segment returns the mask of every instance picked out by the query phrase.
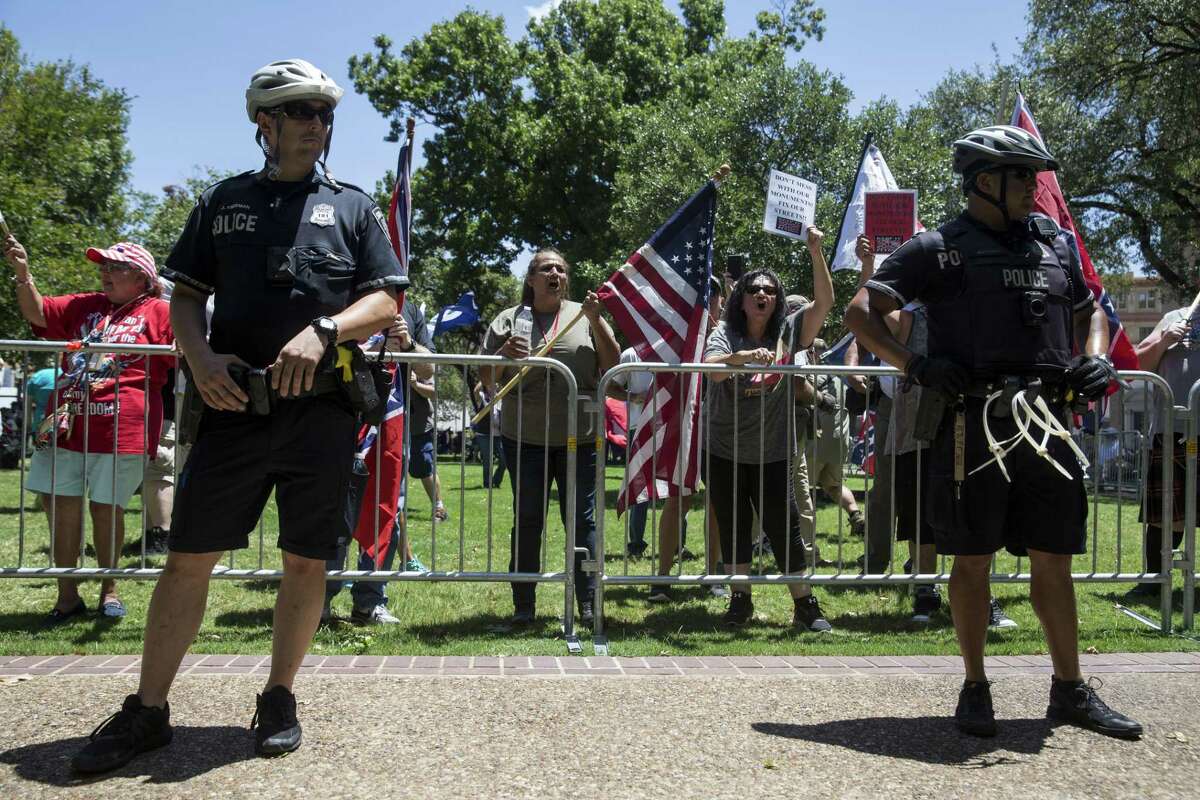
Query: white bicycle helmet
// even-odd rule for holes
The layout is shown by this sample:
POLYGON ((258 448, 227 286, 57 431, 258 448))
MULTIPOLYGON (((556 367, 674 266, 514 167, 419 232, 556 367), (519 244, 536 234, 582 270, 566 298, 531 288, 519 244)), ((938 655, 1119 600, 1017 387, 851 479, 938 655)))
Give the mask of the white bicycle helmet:
POLYGON ((980 166, 1021 166, 1032 167, 1038 171, 1058 171, 1059 165, 1040 139, 1023 129, 1007 125, 997 125, 981 128, 968 133, 953 143, 953 171, 965 176, 979 170, 970 168, 980 166))
POLYGON ((320 100, 330 103, 331 107, 336 107, 344 92, 332 79, 308 61, 300 59, 289 59, 272 62, 262 67, 255 72, 245 93, 248 119, 253 123, 259 110, 276 107, 286 102, 297 100, 320 100))

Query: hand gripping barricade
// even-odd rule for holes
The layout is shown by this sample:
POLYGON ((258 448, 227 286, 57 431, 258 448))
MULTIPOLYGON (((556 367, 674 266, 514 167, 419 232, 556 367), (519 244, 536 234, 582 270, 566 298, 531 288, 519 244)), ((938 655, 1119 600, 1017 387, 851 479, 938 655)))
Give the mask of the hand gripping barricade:
MULTIPOLYGON (((595 644, 599 652, 608 652, 603 603, 605 589, 611 585, 686 586, 717 586, 734 582, 756 584, 807 582, 815 587, 826 586, 948 583, 950 559, 940 556, 937 572, 922 573, 915 566, 902 570, 898 565, 906 556, 893 552, 897 511, 896 488, 896 408, 874 423, 874 430, 886 429, 885 439, 875 439, 873 454, 880 478, 851 461, 850 451, 844 449, 846 483, 862 487, 869 498, 877 488, 885 499, 881 507, 868 503, 867 528, 873 527, 870 515, 882 513, 888 519, 873 521, 887 530, 885 542, 869 534, 864 541, 865 554, 861 563, 843 558, 843 511, 837 510, 836 554, 832 560, 808 558, 802 570, 783 574, 763 570, 762 550, 756 547, 754 568, 748 576, 711 571, 715 556, 706 557, 707 571, 685 574, 683 537, 677 537, 671 575, 656 574, 658 533, 657 507, 649 502, 647 538, 650 558, 639 563, 628 555, 617 565, 605 565, 605 551, 627 553, 631 532, 628 510, 615 538, 604 506, 608 493, 600 491, 605 475, 604 436, 597 437, 597 541, 608 545, 597 547, 597 566, 595 644), (866 567, 881 560, 887 565, 883 569, 866 567), (871 548, 883 549, 876 559, 871 548)), ((1005 403, 1017 421, 1017 435, 998 442, 988 429, 985 433, 992 455, 991 461, 967 465, 967 471, 995 468, 1004 470, 1003 456, 1017 446, 1028 446, 1048 460, 1047 443, 1053 438, 1063 439, 1084 470, 1084 479, 1091 501, 1088 554, 1076 556, 1073 580, 1083 583, 1144 582, 1162 586, 1159 630, 1170 631, 1170 586, 1173 566, 1169 540, 1164 544, 1160 568, 1127 569, 1122 549, 1131 543, 1123 517, 1133 514, 1141 500, 1140 489, 1130 488, 1123 474, 1128 471, 1144 480, 1146 473, 1144 448, 1126 442, 1146 440, 1145 432, 1126 430, 1128 421, 1136 418, 1122 408, 1110 426, 1091 434, 1066 429, 1034 386, 1012 392, 989 392, 989 404, 1005 403), (1116 508, 1115 523, 1099 520, 1102 496, 1107 509, 1116 508), (1107 468, 1110 483, 1101 483, 1102 467, 1107 468)), ((862 375, 874 381, 890 378, 902 382, 901 372, 888 368, 817 366, 730 367, 708 364, 627 363, 614 367, 603 376, 597 390, 597 408, 615 380, 620 386, 633 373, 709 374, 718 372, 783 377, 774 390, 789 393, 787 407, 792 408, 794 388, 790 377, 805 376, 811 381, 826 376, 862 375)), ((1000 551, 993 561, 992 581, 1028 583, 1032 578, 1022 559, 1000 551)), ((1169 405, 1174 403, 1168 383, 1151 372, 1120 372, 1123 382, 1142 385, 1147 396, 1156 396, 1169 405)), ((708 484, 709 422, 702 413, 700 425, 701 452, 701 484, 708 484)), ((710 512, 706 503, 700 505, 703 523, 690 540, 690 550, 705 542, 710 512)), ((1163 470, 1163 513, 1170 518, 1172 476, 1167 463, 1163 470)), ((923 493, 918 485, 916 496, 916 546, 933 543, 920 539, 923 493)), ((851 421, 851 440, 862 438, 860 450, 872 450, 863 431, 870 424, 851 421)), ((657 460, 661 434, 651 437, 650 474, 663 475, 657 460)), ((1187 499, 1194 504, 1194 457, 1189 462, 1187 499)), ((739 400, 744 413, 763 400, 761 395, 739 400)), ((1190 423, 1195 417, 1200 395, 1200 389, 1192 393, 1190 423)), ((631 479, 628 464, 617 494, 627 490, 631 479)), ((637 421, 630 416, 627 440, 634 441, 637 421)), ((697 488, 697 495, 729 488, 704 485, 697 488)), ((931 402, 932 412, 940 418, 946 403, 931 402)), ((655 393, 646 401, 650 404, 667 402, 655 393)), ((917 475, 925 450, 916 450, 917 475)), ((794 418, 788 421, 789 438, 797 424, 794 418)), ((921 421, 919 415, 914 426, 920 440, 921 421)), ((597 422, 597 431, 604 431, 602 415, 597 422)), ((758 503, 772 502, 772 498, 759 496, 758 503)), ((758 437, 761 445, 764 431, 760 422, 758 437)), ((671 421, 682 431, 682 418, 671 421)), ((802 556, 785 553, 785 561, 802 556)), ((1169 437, 1174 431, 1169 427, 1163 433, 1169 437)), ((828 529, 828 511, 822 521, 828 529)), ((1187 566, 1193 564, 1189 551, 1187 566)))
MULTIPOLYGON (((328 578, 349 581, 495 582, 563 583, 562 627, 570 652, 581 651, 574 627, 574 562, 579 548, 574 546, 575 497, 574 484, 576 448, 568 448, 567 524, 563 534, 562 568, 546 569, 550 535, 543 537, 539 571, 522 573, 497 570, 494 561, 502 554, 494 541, 494 518, 499 511, 502 530, 509 522, 507 497, 497 498, 489 488, 486 499, 485 547, 468 547, 466 495, 467 437, 463 434, 458 452, 450 454, 459 462, 457 534, 447 569, 443 546, 448 532, 430 516, 429 538, 419 535, 418 545, 428 548, 429 567, 424 570, 328 570, 328 578)), ((41 519, 29 518, 25 488, 25 450, 22 446, 17 480, 20 490, 16 537, 0 535, 0 542, 15 542, 12 553, 0 549, 0 578, 43 579, 47 577, 113 578, 156 581, 163 569, 147 559, 144 535, 136 566, 114 567, 90 566, 81 542, 79 561, 75 565, 59 567, 54 565, 54 530, 41 519), (48 543, 48 561, 43 567, 28 564, 28 554, 48 543)), ((529 358, 516 362, 492 356, 387 353, 381 360, 403 364, 425 363, 434 365, 434 417, 445 422, 456 416, 463 433, 471 409, 466 395, 458 395, 450 403, 459 405, 458 413, 444 414, 445 399, 436 392, 439 372, 493 367, 518 366, 555 374, 555 384, 566 387, 568 425, 574 429, 578 412, 578 389, 573 375, 561 362, 544 358, 529 358)), ((54 360, 56 384, 60 373, 57 360, 62 353, 81 349, 88 354, 114 354, 168 358, 183 364, 178 352, 167 346, 99 344, 80 347, 77 343, 41 341, 0 341, 0 348, 10 352, 24 352, 21 374, 31 375, 30 354, 50 354, 54 360)), ((230 552, 228 560, 214 568, 213 577, 225 580, 279 580, 283 574, 275 554, 267 555, 267 528, 275 524, 273 514, 266 512, 258 523, 258 557, 230 552)), ((253 401, 257 396, 260 412, 269 413, 270 403, 278 401, 269 388, 269 377, 261 370, 245 370, 239 377, 253 401)), ((176 428, 187 421, 190 406, 193 426, 198 425, 202 404, 197 407, 195 398, 176 402, 176 428)), ((54 492, 58 439, 51 435, 46 445, 51 457, 50 513, 57 512, 54 492)), ((353 403, 354 390, 365 392, 372 377, 356 364, 348 377, 355 387, 346 394, 353 403)), ((26 397, 20 435, 27 442, 37 421, 26 397)), ((361 355, 339 353, 331 356, 333 374, 350 368, 351 358, 362 359, 361 355)), ((417 535, 411 523, 401 528, 399 551, 403 553, 409 539, 417 535)), ((378 550, 381 525, 379 503, 370 512, 374 517, 375 545, 378 550)), ((86 433, 90 424, 91 406, 85 401, 78 422, 86 433)), ((86 541, 88 521, 85 503, 81 531, 86 541)), ((377 450, 374 474, 378 488, 380 454, 377 450)), ((520 405, 525 393, 514 393, 509 401, 520 405)), ((146 403, 144 426, 148 431, 150 405, 146 403)), ((146 509, 142 505, 141 530, 146 530, 146 509)), ((523 456, 519 448, 508 457, 515 462, 523 456)), ((182 467, 182 459, 175 459, 174 478, 182 467)), ((115 516, 109 542, 115 544, 115 516)), ((53 407, 59 407, 57 389, 52 397, 53 407)), ((404 401, 411 403, 411 382, 404 401)), ((143 391, 151 391, 147 374, 143 391)), ((119 378, 122 363, 117 359, 116 370, 119 378)), ((114 423, 119 426, 119 401, 114 423)), ((417 486, 409 485, 409 498, 417 486)))

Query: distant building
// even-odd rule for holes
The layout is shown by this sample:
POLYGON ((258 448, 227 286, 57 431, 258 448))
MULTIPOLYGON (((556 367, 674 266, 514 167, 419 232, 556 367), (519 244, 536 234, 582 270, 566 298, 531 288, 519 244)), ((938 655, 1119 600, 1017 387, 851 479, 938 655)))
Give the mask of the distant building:
POLYGON ((1112 292, 1111 296, 1118 315, 1131 341, 1135 345, 1139 343, 1151 333, 1166 313, 1190 302, 1191 297, 1186 301, 1180 300, 1174 289, 1158 278, 1135 277, 1128 288, 1112 292))

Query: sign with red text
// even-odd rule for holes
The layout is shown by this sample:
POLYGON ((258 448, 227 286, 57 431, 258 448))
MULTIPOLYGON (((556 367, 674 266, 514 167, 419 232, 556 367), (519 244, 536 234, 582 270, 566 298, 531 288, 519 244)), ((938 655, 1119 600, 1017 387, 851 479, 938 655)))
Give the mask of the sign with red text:
POLYGON ((888 190, 884 191, 866 191, 864 198, 864 232, 870 241, 877 257, 876 265, 914 235, 917 228, 916 206, 917 190, 888 190))

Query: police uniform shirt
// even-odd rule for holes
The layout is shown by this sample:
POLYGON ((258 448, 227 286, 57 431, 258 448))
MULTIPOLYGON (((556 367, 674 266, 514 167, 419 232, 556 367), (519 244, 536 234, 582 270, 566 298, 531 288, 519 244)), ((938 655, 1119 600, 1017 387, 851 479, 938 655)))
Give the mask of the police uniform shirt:
POLYGON ((888 256, 866 286, 891 297, 899 308, 917 300, 925 303, 928 311, 930 356, 947 357, 981 375, 1046 373, 1059 375, 1072 356, 1074 314, 1091 306, 1093 296, 1085 281, 1078 257, 1060 236, 1050 245, 1016 226, 1011 236, 1002 236, 965 213, 935 231, 918 234, 888 256), (1045 296, 1047 316, 1044 326, 1030 325, 1022 316, 1022 304, 1029 293, 1045 296))
POLYGON ((364 191, 346 184, 334 185, 315 171, 299 182, 271 181, 262 173, 245 173, 210 186, 200 197, 166 263, 163 275, 202 293, 214 295, 210 342, 215 353, 235 354, 253 366, 269 367, 285 344, 318 317, 339 313, 364 294, 384 287, 407 285, 398 260, 391 246, 382 213, 364 191))

